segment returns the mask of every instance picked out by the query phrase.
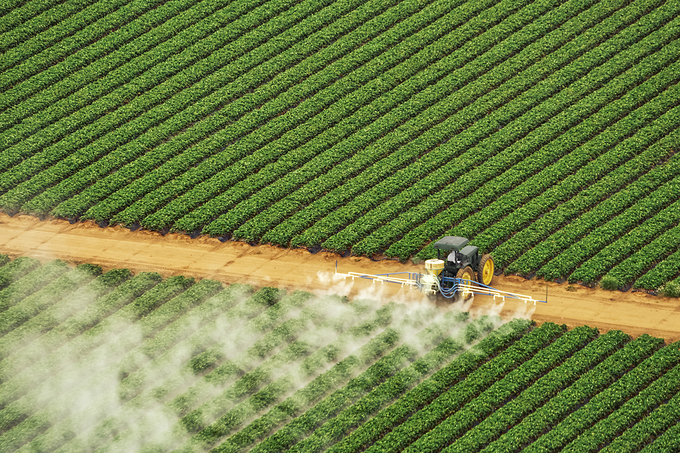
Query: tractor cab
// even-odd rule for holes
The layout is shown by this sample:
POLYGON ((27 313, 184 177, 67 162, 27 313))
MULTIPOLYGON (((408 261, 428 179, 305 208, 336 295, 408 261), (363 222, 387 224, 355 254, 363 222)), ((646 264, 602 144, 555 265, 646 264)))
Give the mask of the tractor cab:
POLYGON ((489 285, 493 276, 493 261, 489 255, 482 256, 476 246, 468 245, 469 239, 456 236, 446 236, 436 242, 433 246, 437 251, 438 260, 444 260, 444 268, 441 277, 460 278, 468 280, 474 280, 489 285))

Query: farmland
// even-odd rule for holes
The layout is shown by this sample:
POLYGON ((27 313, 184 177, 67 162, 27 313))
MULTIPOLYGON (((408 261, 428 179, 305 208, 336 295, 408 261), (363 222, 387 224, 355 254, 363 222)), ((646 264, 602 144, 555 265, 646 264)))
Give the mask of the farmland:
POLYGON ((107 270, 91 264, 72 266, 58 260, 40 262, 32 257, 0 258, 0 399, 0 451, 206 451, 336 451, 463 451, 676 451, 680 410, 680 346, 644 334, 635 340, 617 329, 601 334, 586 325, 567 331, 566 326, 519 319, 504 323, 496 315, 472 316, 455 306, 406 305, 347 298, 236 283, 226 286, 217 281, 118 269, 107 270))
POLYGON ((660 0, 450 0, 337 0, 182 0, 10 1, 0 7, 0 207, 3 211, 152 230, 367 256, 422 260, 435 256, 430 242, 446 235, 465 236, 483 251, 492 251, 498 268, 508 273, 593 285, 606 276, 617 288, 655 290, 667 281, 680 281, 680 164, 676 153, 680 120, 680 3, 660 0))

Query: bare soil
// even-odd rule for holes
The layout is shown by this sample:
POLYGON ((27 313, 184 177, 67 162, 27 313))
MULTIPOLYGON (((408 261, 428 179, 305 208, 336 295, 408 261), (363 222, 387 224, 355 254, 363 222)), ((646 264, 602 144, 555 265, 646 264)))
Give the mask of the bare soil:
MULTIPOLYGON (((99 264, 106 270, 113 268, 127 268, 134 272, 153 271, 165 276, 182 275, 213 279, 228 283, 250 283, 257 286, 271 286, 320 292, 324 291, 345 294, 351 297, 380 297, 384 300, 397 299, 419 302, 423 300, 419 293, 396 285, 375 283, 367 280, 339 281, 331 279, 337 264, 339 273, 356 272, 375 274, 395 272, 423 272, 423 266, 389 260, 376 261, 363 257, 341 257, 337 254, 322 252, 313 254, 304 249, 285 249, 266 245, 254 246, 241 242, 224 242, 208 237, 191 238, 180 234, 162 234, 141 230, 134 232, 120 226, 103 228, 91 222, 70 223, 64 220, 40 220, 34 217, 21 215, 12 217, 0 212, 0 252, 12 256, 31 256, 43 260, 58 258, 69 262, 99 264)), ((585 325, 599 328, 601 332, 619 329, 635 337, 645 333, 671 341, 680 341, 680 300, 660 297, 638 292, 612 292, 575 285, 568 289, 568 285, 549 282, 547 286, 547 303, 527 304, 517 300, 508 300, 502 305, 495 305, 491 297, 476 296, 469 310, 479 313, 494 310, 504 316, 523 315, 541 322, 551 321, 566 324, 570 327, 585 325)), ((546 300, 546 283, 541 280, 529 280, 515 276, 495 276, 492 285, 502 290, 526 295, 538 300, 546 300)))

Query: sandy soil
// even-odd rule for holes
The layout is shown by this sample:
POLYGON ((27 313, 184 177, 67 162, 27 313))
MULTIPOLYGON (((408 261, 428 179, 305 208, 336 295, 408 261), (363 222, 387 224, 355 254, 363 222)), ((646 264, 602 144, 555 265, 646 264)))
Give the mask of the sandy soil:
MULTIPOLYGON (((135 272, 155 270, 164 276, 183 275, 220 280, 226 283, 245 282, 260 286, 272 286, 347 294, 352 297, 380 297, 384 300, 394 299, 419 302, 423 300, 419 293, 396 285, 375 283, 366 280, 336 281, 332 279, 337 260, 338 271, 342 273, 351 271, 375 274, 394 272, 423 272, 423 267, 391 260, 375 261, 361 257, 342 258, 335 254, 321 252, 314 255, 303 249, 285 249, 269 246, 252 246, 239 242, 221 242, 216 239, 202 237, 194 239, 178 234, 162 235, 146 231, 133 232, 121 227, 100 228, 95 223, 83 222, 74 224, 61 220, 42 221, 30 216, 9 216, 0 212, 0 252, 12 256, 31 256, 44 260, 59 258, 70 262, 99 264, 105 269, 125 267, 135 272)), ((567 285, 547 283, 547 303, 527 304, 521 301, 509 300, 502 305, 495 305, 491 297, 476 296, 469 310, 480 313, 491 310, 500 311, 503 316, 530 316, 538 322, 553 321, 573 327, 584 324, 600 328, 601 332, 614 329, 620 329, 636 337, 644 333, 674 341, 680 340, 680 301, 636 292, 611 292, 575 286, 576 291, 567 291, 567 285)), ((501 290, 524 294, 539 300, 546 300, 546 282, 530 281, 514 276, 495 276, 492 284, 501 290)))

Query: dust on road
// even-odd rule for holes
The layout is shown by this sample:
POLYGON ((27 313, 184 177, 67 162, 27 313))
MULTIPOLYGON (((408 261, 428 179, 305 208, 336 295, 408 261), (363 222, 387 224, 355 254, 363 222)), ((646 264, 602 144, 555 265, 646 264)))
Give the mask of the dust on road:
MULTIPOLYGON (((155 271, 164 276, 181 275, 215 279, 227 283, 245 282, 260 286, 272 286, 313 291, 324 290, 335 283, 318 276, 318 272, 327 277, 335 271, 336 261, 340 272, 352 271, 375 274, 394 272, 423 272, 423 266, 389 260, 375 261, 362 257, 342 258, 335 254, 322 252, 312 254, 303 249, 284 249, 267 245, 254 247, 242 242, 221 242, 216 239, 204 237, 193 239, 181 234, 162 235, 146 231, 131 231, 120 226, 103 228, 89 222, 70 223, 64 220, 40 220, 30 216, 9 216, 0 212, 0 252, 12 256, 31 256, 43 260, 59 258, 70 262, 99 264, 106 270, 113 268, 127 268, 134 272, 155 271)), ((538 303, 531 317, 539 322, 552 321, 570 326, 587 325, 600 328, 601 332, 618 328, 636 337, 644 333, 674 341, 680 340, 680 303, 678 299, 663 298, 637 292, 612 292, 575 286, 576 291, 567 291, 567 285, 547 283, 548 304, 538 303)), ((357 278, 350 287, 336 282, 333 290, 345 291, 350 296, 359 296, 365 291, 380 291, 385 299, 406 297, 416 301, 422 298, 397 285, 378 285, 357 278)), ((529 295, 536 299, 546 299, 546 283, 514 276, 495 276, 492 284, 501 290, 529 295)), ((525 309, 523 301, 507 300, 500 314, 508 316, 525 309)), ((471 308, 473 312, 486 310, 494 306, 493 298, 477 296, 471 308)))

